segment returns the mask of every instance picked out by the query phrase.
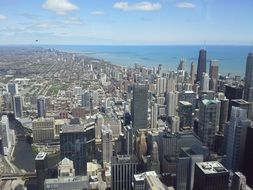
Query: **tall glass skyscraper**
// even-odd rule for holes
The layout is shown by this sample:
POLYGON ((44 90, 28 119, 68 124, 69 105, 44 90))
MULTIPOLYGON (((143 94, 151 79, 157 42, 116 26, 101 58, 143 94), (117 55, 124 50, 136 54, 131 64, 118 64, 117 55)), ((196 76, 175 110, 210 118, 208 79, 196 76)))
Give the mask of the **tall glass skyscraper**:
POLYGON ((203 73, 206 73, 206 50, 202 49, 199 51, 198 65, 197 70, 197 76, 196 81, 200 81, 203 73))
POLYGON ((253 103, 253 53, 249 53, 247 57, 246 67, 245 76, 244 94, 244 98, 245 100, 250 102, 253 103))
POLYGON ((133 86, 133 99, 131 105, 131 112, 132 116, 133 128, 135 131, 139 129, 143 129, 147 128, 148 124, 148 87, 147 85, 137 84, 133 86))
POLYGON ((17 117, 20 118, 23 116, 23 100, 22 96, 16 95, 14 97, 14 112, 16 119, 17 117))
POLYGON ((44 117, 44 119, 46 115, 45 104, 45 98, 42 96, 38 96, 37 101, 37 109, 38 117, 44 117))
POLYGON ((62 127, 62 131, 60 133, 60 158, 61 160, 65 158, 65 157, 73 161, 74 162, 74 166, 76 173, 76 175, 85 175, 87 171, 86 150, 86 135, 84 130, 84 126, 78 125, 72 125, 70 126, 64 126, 62 127))

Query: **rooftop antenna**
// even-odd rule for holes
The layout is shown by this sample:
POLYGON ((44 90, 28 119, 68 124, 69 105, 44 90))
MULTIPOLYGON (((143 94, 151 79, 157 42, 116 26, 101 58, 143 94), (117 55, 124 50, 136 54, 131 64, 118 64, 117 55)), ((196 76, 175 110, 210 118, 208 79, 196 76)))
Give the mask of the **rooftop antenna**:
POLYGON ((204 44, 202 45, 204 45, 203 49, 206 49, 206 40, 204 40, 204 44))
POLYGON ((253 39, 251 42, 251 49, 250 50, 252 54, 253 52, 253 39))

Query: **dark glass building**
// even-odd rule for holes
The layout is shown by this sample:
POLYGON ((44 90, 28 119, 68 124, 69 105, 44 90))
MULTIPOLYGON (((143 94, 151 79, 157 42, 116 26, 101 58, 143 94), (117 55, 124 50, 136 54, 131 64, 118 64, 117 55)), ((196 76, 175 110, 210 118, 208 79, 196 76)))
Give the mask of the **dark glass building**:
POLYGON ((87 166, 86 145, 86 141, 87 143, 86 135, 84 130, 84 126, 78 125, 69 125, 67 126, 63 126, 61 131, 60 134, 60 158, 61 160, 65 158, 65 157, 73 161, 76 174, 77 175, 85 175, 87 171, 87 166))
POLYGON ((134 131, 136 131, 139 129, 146 129, 148 126, 148 87, 147 85, 137 84, 133 86, 133 98, 131 104, 131 108, 132 122, 134 131))
POLYGON ((195 164, 194 184, 193 190, 228 190, 229 176, 229 171, 218 162, 217 161, 214 161, 210 162, 199 162, 195 164))
POLYGON ((246 101, 253 102, 253 53, 249 53, 247 57, 246 67, 245 76, 244 95, 244 98, 246 101))
POLYGON ((201 78, 203 73, 206 73, 206 50, 202 49, 199 51, 198 65, 197 70, 197 74, 196 81, 200 81, 201 78))
POLYGON ((38 117, 44 117, 45 119, 46 115, 45 102, 45 98, 43 96, 39 96, 37 99, 37 111, 38 117))
POLYGON ((35 159, 35 164, 37 179, 37 190, 44 190, 44 182, 47 176, 47 171, 48 167, 47 162, 47 154, 45 152, 42 152, 38 153, 38 154, 35 159))
POLYGON ((134 155, 120 155, 116 156, 113 156, 111 160, 111 189, 114 190, 131 190, 132 188, 132 184, 134 176, 137 172, 137 168, 138 160, 136 156, 134 155))

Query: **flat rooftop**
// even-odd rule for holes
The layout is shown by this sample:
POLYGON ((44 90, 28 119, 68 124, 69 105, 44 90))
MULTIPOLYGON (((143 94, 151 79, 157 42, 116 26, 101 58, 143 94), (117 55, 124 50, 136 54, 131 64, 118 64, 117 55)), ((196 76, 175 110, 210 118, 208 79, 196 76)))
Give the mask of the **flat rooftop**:
POLYGON ((48 153, 43 152, 39 152, 36 157, 35 160, 44 160, 47 154, 48 153))
POLYGON ((228 172, 228 170, 220 163, 216 161, 212 161, 208 162, 200 162, 195 164, 204 172, 202 173, 208 174, 223 173, 228 172))
POLYGON ((187 106, 188 105, 189 106, 193 105, 189 102, 187 101, 179 101, 179 103, 180 103, 187 106))
POLYGON ((84 132, 84 126, 82 125, 76 124, 74 125, 63 125, 61 129, 60 133, 73 133, 80 132, 84 132))

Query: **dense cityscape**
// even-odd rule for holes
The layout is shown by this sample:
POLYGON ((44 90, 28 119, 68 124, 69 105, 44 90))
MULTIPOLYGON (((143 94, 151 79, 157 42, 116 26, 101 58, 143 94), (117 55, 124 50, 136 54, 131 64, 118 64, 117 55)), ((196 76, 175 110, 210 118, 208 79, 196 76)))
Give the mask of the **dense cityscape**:
POLYGON ((134 68, 115 65, 103 60, 88 57, 83 54, 62 52, 52 48, 28 47, 8 47, 0 49, 1 95, 1 189, 36 189, 40 190, 99 189, 132 189, 136 190, 149 189, 203 190, 207 189, 224 190, 228 189, 235 190, 251 189, 253 182, 252 146, 253 132, 252 122, 253 82, 253 54, 249 53, 246 59, 245 77, 234 75, 223 76, 219 74, 219 60, 207 61, 208 52, 204 49, 196 53, 198 63, 189 63, 184 59, 179 60, 177 71, 164 69, 162 64, 152 68, 136 64, 134 68), (191 70, 186 70, 188 64, 191 70))
POLYGON ((253 0, 232 1, 203 0, 24 0, 0 0, 0 190, 253 190, 253 34, 253 0))

